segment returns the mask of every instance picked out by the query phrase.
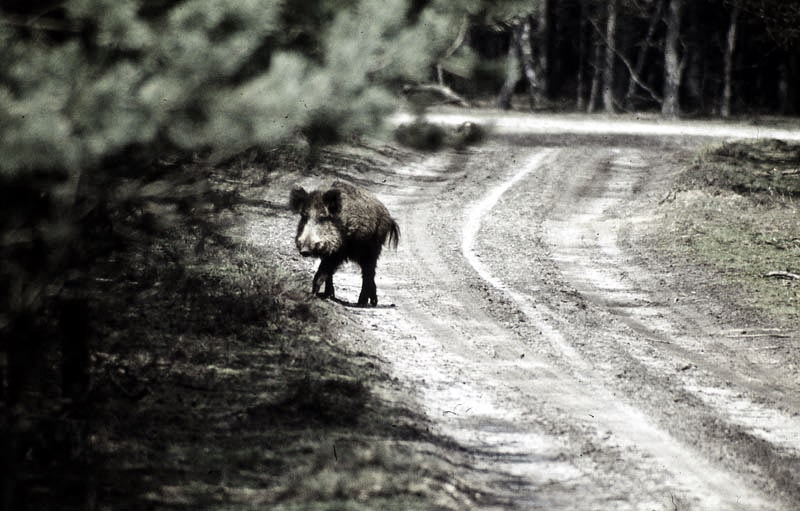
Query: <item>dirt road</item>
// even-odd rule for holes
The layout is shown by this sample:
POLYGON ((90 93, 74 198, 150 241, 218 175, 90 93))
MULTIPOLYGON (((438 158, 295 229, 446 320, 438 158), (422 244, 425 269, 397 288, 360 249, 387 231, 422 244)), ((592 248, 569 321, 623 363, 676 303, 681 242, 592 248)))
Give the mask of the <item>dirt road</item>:
MULTIPOLYGON (((350 177, 376 192, 396 217, 402 229, 400 248, 381 257, 377 281, 380 306, 376 309, 343 308, 373 339, 368 349, 390 362, 393 375, 414 385, 421 405, 442 432, 467 448, 481 486, 524 509, 573 510, 788 510, 800 507, 800 372, 793 358, 763 348, 770 338, 770 331, 757 331, 759 342, 753 343, 753 324, 731 323, 722 297, 696 295, 679 268, 654 266, 646 247, 637 246, 636 230, 668 192, 680 159, 700 143, 696 133, 685 131, 657 137, 640 128, 585 133, 582 123, 575 128, 544 131, 502 129, 482 147, 461 153, 437 154, 386 174, 353 173, 350 177)), ((357 267, 345 267, 337 276, 337 297, 354 301, 361 285, 357 267)), ((747 131, 727 131, 722 136, 751 136, 747 131)), ((311 276, 312 263, 298 258, 292 264, 308 265, 311 276)))

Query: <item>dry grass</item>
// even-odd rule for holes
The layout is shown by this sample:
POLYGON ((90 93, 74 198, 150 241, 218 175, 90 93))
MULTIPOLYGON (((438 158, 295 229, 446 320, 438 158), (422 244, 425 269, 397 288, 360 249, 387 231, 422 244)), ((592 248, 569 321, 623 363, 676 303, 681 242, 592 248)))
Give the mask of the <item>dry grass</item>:
POLYGON ((779 141, 760 141, 727 143, 703 149, 680 179, 672 201, 665 202, 661 207, 657 230, 652 230, 649 236, 660 250, 674 260, 699 265, 706 271, 708 281, 719 281, 736 301, 773 321, 796 324, 800 317, 800 280, 766 276, 770 272, 800 273, 800 223, 797 218, 800 207, 800 146, 779 141))

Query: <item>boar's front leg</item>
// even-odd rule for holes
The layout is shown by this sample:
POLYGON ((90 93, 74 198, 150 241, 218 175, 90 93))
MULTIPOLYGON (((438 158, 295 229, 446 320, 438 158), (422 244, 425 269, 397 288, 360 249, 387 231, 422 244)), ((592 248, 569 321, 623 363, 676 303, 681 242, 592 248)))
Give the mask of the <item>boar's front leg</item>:
POLYGON ((312 287, 312 294, 321 296, 323 298, 335 298, 335 293, 333 283, 333 276, 341 262, 334 258, 323 258, 320 263, 319 267, 314 277, 312 287), (325 286, 325 290, 321 295, 319 292, 324 282, 325 286))

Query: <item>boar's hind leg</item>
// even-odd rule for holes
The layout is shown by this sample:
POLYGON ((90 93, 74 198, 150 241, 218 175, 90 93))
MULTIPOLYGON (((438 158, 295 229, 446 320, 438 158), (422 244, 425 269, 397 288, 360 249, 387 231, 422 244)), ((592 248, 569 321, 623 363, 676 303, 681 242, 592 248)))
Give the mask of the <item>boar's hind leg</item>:
POLYGON ((361 266, 362 270, 362 286, 358 301, 358 306, 365 306, 369 303, 372 306, 377 306, 377 291, 375 281, 376 265, 376 261, 372 262, 362 262, 361 266))
POLYGON ((323 298, 333 298, 335 295, 333 283, 333 276, 341 262, 334 259, 327 258, 323 258, 320 263, 319 267, 314 277, 312 287, 312 294, 321 296, 323 298), (325 291, 320 295, 319 293, 323 283, 325 284, 325 291))

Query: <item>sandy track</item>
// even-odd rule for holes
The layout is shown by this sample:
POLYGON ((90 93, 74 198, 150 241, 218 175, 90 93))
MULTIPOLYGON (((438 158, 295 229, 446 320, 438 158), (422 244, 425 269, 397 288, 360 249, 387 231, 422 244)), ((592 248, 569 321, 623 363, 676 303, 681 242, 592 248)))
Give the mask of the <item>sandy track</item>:
MULTIPOLYGON (((630 243, 629 232, 663 196, 673 167, 671 156, 685 140, 641 144, 641 140, 581 143, 580 136, 565 147, 542 148, 537 139, 498 137, 476 151, 437 155, 364 183, 379 194, 402 226, 400 249, 384 253, 378 272, 379 309, 343 308, 375 338, 368 349, 391 363, 392 374, 414 386, 422 410, 435 420, 439 432, 455 439, 469 451, 477 485, 500 500, 496 508, 624 510, 790 510, 800 505, 798 469, 800 456, 799 377, 735 336, 740 326, 719 324, 703 305, 716 297, 680 296, 668 284, 680 276, 680 269, 648 268, 646 253, 630 243)), ((337 297, 357 297, 361 280, 355 267, 337 273, 337 297)))
MULTIPOLYGON (((394 285, 384 288, 398 307, 387 311, 374 328, 397 374, 416 382, 428 414, 439 419, 442 431, 477 453, 475 463, 481 473, 513 476, 517 480, 506 496, 522 508, 575 509, 774 509, 774 501, 749 487, 743 478, 714 464, 676 438, 612 387, 603 384, 613 375, 584 356, 572 344, 585 332, 570 326, 569 317, 537 303, 536 297, 507 283, 505 271, 514 271, 481 256, 478 238, 491 235, 491 221, 483 222, 510 188, 522 189, 527 178, 545 164, 558 166, 558 151, 544 149, 522 162, 522 168, 496 184, 466 211, 461 228, 461 254, 455 257, 442 256, 443 246, 432 224, 443 221, 438 212, 435 220, 422 214, 424 201, 401 207, 400 220, 404 228, 404 246, 394 262, 387 257, 384 266, 391 269, 394 285), (513 329, 485 313, 495 294, 522 314, 513 321, 533 325, 533 329, 513 329), (480 280, 469 285, 458 261, 463 259, 480 280), (482 282, 494 289, 488 296, 472 291, 482 282)), ((570 238, 570 230, 547 229, 550 236, 570 238)), ((506 478, 485 482, 497 494, 506 478)), ((509 253, 501 259, 511 262, 525 254, 509 253)), ((538 295, 548 293, 546 282, 539 285, 538 295)), ((508 305, 499 315, 509 315, 508 305)))

